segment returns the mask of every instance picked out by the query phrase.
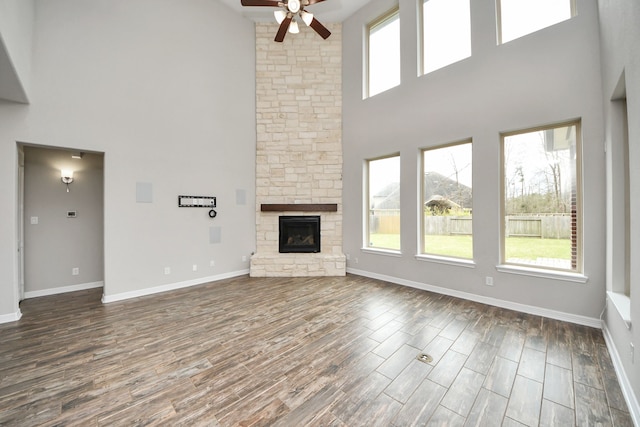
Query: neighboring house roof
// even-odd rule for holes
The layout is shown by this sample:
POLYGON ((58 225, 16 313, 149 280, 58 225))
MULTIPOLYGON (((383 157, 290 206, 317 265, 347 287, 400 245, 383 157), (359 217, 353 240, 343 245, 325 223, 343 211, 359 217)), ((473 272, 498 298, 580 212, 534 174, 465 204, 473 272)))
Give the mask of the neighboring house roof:
MULTIPOLYGON (((436 172, 427 172, 424 177, 424 184, 425 200, 430 201, 436 196, 446 199, 453 203, 452 207, 472 208, 472 189, 464 184, 456 183, 456 181, 449 178, 436 172)), ((389 184, 373 195, 372 208, 379 209, 400 209, 400 183, 396 182, 389 184)))
POLYGON ((380 209, 400 209, 400 183, 395 182, 389 184, 382 189, 373 196, 373 208, 380 209))
POLYGON ((429 200, 436 196, 440 196, 444 199, 447 199, 462 208, 472 208, 472 189, 467 186, 436 172, 426 172, 424 178, 424 182, 425 200, 429 200))

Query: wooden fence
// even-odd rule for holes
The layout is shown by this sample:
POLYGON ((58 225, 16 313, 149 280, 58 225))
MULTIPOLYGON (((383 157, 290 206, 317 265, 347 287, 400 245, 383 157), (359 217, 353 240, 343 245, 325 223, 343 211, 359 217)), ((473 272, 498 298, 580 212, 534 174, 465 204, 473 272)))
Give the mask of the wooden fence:
MULTIPOLYGON (((561 214, 551 214, 540 216, 529 215, 525 216, 507 216, 506 221, 506 237, 528 237, 558 239, 571 239, 571 216, 561 214)), ((424 215, 425 235, 472 235, 472 216, 440 216, 424 215)), ((370 222, 370 232, 378 234, 398 234, 400 230, 400 215, 399 210, 393 209, 371 211, 370 222)))

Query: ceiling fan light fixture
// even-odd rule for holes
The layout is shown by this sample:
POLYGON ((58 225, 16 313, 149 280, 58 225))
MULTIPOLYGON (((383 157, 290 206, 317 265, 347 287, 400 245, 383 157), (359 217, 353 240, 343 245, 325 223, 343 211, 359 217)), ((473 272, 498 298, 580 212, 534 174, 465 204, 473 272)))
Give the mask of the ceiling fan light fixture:
POLYGON ((288 7, 289 11, 295 14, 296 13, 300 10, 300 1, 298 0, 288 0, 287 5, 287 9, 288 7))
POLYGON ((275 18, 278 24, 281 24, 284 19, 285 19, 287 14, 285 11, 281 10, 275 10, 274 13, 275 18))
POLYGON ((295 34, 299 33, 299 28, 297 22, 292 20, 291 24, 290 22, 289 31, 290 33, 295 34))
POLYGON ((314 18, 313 14, 305 11, 304 10, 300 12, 300 16, 304 23, 309 27, 314 18))
POLYGON ((242 6, 269 7, 277 8, 273 15, 278 23, 278 28, 274 40, 276 42, 283 42, 287 32, 296 34, 300 32, 300 22, 304 22, 305 25, 313 29, 322 39, 326 39, 332 34, 329 30, 317 20, 313 14, 306 11, 305 7, 317 4, 326 0, 241 0, 242 6))

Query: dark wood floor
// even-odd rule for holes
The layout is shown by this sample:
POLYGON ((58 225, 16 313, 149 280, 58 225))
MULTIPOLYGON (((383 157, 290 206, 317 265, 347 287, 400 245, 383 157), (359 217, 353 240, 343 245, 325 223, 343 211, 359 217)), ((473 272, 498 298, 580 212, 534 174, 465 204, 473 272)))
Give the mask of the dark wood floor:
POLYGON ((285 426, 407 426, 411 425, 472 426, 632 426, 601 331, 349 275, 341 278, 254 279, 245 277, 102 306, 100 289, 26 300, 21 304, 22 320, 0 326, 0 426, 111 425, 230 426, 278 425, 285 426), (416 359, 422 352, 434 358, 428 364, 416 359))

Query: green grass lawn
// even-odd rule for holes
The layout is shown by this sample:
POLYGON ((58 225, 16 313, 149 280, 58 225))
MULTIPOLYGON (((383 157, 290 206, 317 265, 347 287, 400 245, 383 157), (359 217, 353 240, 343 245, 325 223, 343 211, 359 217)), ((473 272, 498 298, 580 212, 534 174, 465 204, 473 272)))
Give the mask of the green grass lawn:
MULTIPOLYGON (((508 237, 506 241, 506 259, 521 259, 534 261, 538 258, 551 258, 571 260, 571 243, 569 239, 546 239, 519 237, 508 237)), ((437 255, 473 259, 472 236, 451 236, 435 235, 425 237, 425 253, 437 255)), ((371 234, 371 247, 400 250, 400 236, 396 234, 371 234)))
POLYGON ((468 235, 454 235, 450 236, 438 235, 429 235, 425 237, 425 253, 429 254, 472 259, 473 257, 472 237, 468 235))

